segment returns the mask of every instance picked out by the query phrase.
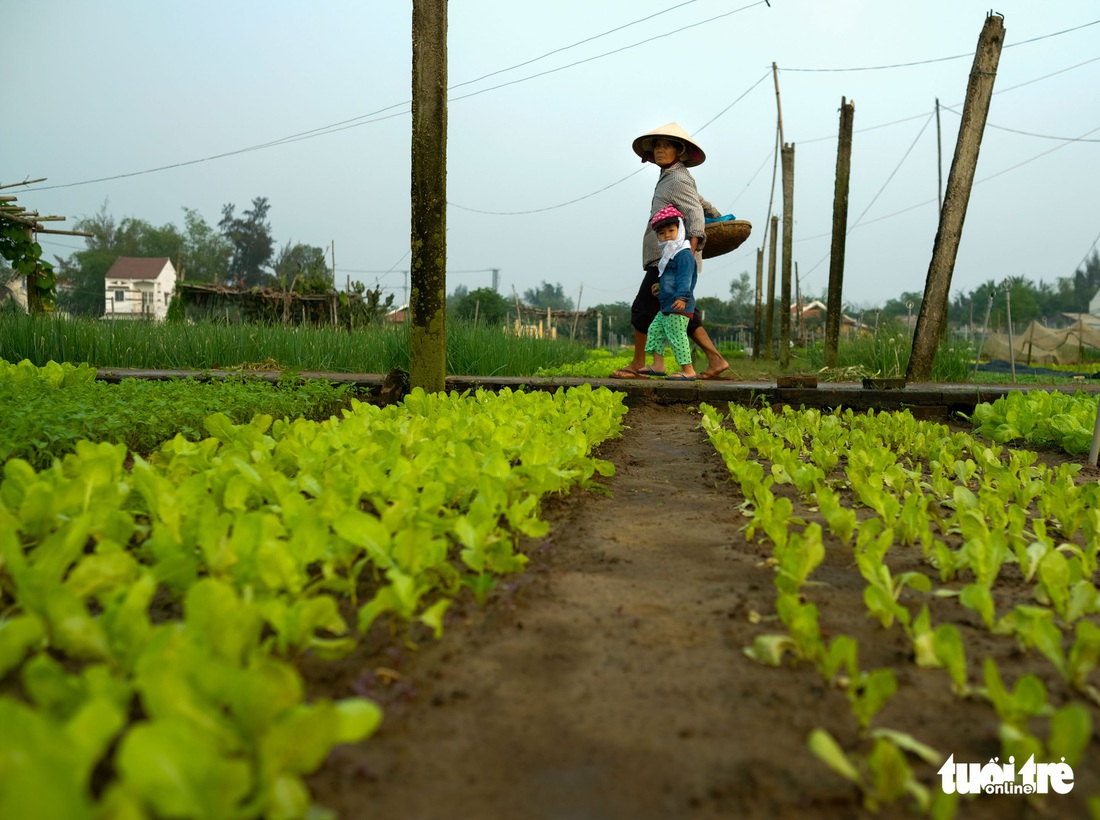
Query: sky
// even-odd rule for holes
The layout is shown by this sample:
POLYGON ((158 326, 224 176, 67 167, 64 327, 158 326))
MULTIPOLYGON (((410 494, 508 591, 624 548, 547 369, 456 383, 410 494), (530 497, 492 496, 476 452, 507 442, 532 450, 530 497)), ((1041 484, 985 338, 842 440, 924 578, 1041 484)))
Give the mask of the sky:
MULTIPOLYGON (((708 158, 692 171, 702 195, 722 211, 753 223, 753 234, 739 250, 704 261, 695 295, 730 298, 730 282, 746 271, 753 279, 770 212, 783 217, 781 172, 773 172, 779 108, 785 142, 795 146, 792 254, 802 294, 819 297, 827 287, 841 98, 855 105, 844 303, 868 310, 906 292, 923 292, 937 228, 939 177, 947 184, 975 49, 988 12, 1003 14, 1006 37, 951 285, 952 296, 1013 275, 1052 284, 1079 268, 1100 241, 1100 2, 1004 0, 995 8, 968 0, 688 0, 557 0, 553 3, 455 0, 448 7, 447 289, 491 287, 495 268, 503 296, 556 283, 583 308, 632 299, 641 277, 641 241, 658 172, 631 152, 632 139, 673 120, 695 138, 708 158)), ((46 176, 44 183, 6 190, 28 209, 69 218, 59 229, 100 212, 183 228, 186 207, 215 227, 227 202, 243 213, 255 197, 266 197, 275 245, 299 242, 334 251, 337 283, 360 280, 406 302, 410 264, 411 0, 157 0, 39 0, 33 4, 0 0, 7 80, 0 87, 0 186, 46 176)), ((83 248, 78 236, 40 236, 48 259, 83 248)))

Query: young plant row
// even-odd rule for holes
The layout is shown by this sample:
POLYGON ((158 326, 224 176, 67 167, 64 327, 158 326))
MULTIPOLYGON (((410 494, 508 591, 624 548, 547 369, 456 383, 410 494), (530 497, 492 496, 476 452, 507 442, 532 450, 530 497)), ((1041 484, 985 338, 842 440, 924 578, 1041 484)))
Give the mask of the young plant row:
POLYGON ((1081 391, 1071 394, 1041 391, 1017 392, 1013 391, 989 403, 978 404, 970 418, 977 434, 993 442, 1004 443, 1020 441, 1037 446, 1056 446, 1071 454, 1086 453, 1090 450, 1098 404, 1098 396, 1081 391))
POLYGON ((844 634, 823 641, 818 610, 802 589, 825 555, 824 532, 853 548, 855 563, 867 584, 863 598, 868 611, 886 629, 898 624, 907 634, 918 666, 947 668, 958 695, 984 697, 1000 715, 1003 757, 1064 756, 1071 765, 1079 759, 1091 735, 1091 713, 1079 702, 1054 710, 1038 677, 1024 674, 1010 691, 991 657, 984 660, 984 687, 970 687, 962 636, 952 623, 933 627, 927 601, 915 615, 901 600, 905 591, 956 598, 998 634, 1014 635, 1024 649, 1034 647, 1051 660, 1066 683, 1088 700, 1099 700, 1088 679, 1100 656, 1100 631, 1095 622, 1100 600, 1093 583, 1100 530, 1096 484, 1075 485, 1071 466, 1052 469, 1036 464, 1035 453, 992 450, 965 434, 952 434, 946 427, 916 420, 909 414, 754 410, 731 404, 727 418, 703 404, 703 425, 746 497, 747 538, 761 531, 772 544, 778 594, 777 611, 787 633, 759 636, 746 653, 760 662, 778 666, 786 654, 814 663, 829 683, 844 686, 863 736, 874 743, 864 760, 848 756, 826 731, 816 730, 809 741, 812 751, 860 787, 870 809, 911 795, 920 809, 945 817, 954 811, 954 798, 937 791, 934 795, 912 775, 905 751, 937 766, 942 757, 910 736, 893 730, 869 728, 871 720, 897 690, 893 669, 860 670, 857 640, 844 634), (1036 605, 1020 605, 997 619, 991 591, 1002 566, 1015 561, 1034 586, 1036 605), (924 559, 944 584, 967 581, 961 588, 943 587, 933 592, 933 578, 921 571, 892 574, 886 554, 897 546, 920 547, 924 559), (794 520, 792 501, 771 491, 778 484, 789 484, 821 514, 822 523, 794 520), (1028 719, 1038 715, 1052 717, 1046 746, 1028 730, 1028 719))
POLYGON ((547 532, 538 510, 542 495, 591 484, 614 469, 593 455, 595 445, 619 434, 625 409, 618 394, 586 387, 555 393, 410 394, 401 405, 382 408, 356 402, 340 421, 275 421, 264 415, 238 426, 219 413, 206 419, 209 437, 195 443, 178 434, 147 459, 136 455, 130 470, 123 445, 85 442, 41 472, 20 458, 7 461, 0 484, 0 777, 0 816, 48 818, 229 818, 318 816, 302 777, 317 768, 333 746, 366 738, 381 720, 377 705, 362 699, 307 702, 295 660, 306 653, 323 659, 345 657, 379 618, 410 641, 417 623, 440 635, 445 610, 466 586, 486 595, 497 575, 522 568, 527 559, 517 548, 520 538, 547 532))
POLYGON ((0 431, 0 462, 17 456, 37 467, 47 467, 53 459, 73 451, 76 442, 83 440, 119 443, 135 453, 147 454, 178 433, 193 441, 204 436, 203 419, 215 412, 222 412, 235 422, 244 423, 259 412, 278 417, 326 419, 348 405, 348 387, 323 380, 300 380, 288 376, 274 384, 248 377, 206 382, 191 380, 153 381, 127 378, 117 385, 95 380, 96 369, 51 362, 40 368, 25 360, 13 365, 0 359, 0 416, 5 419, 0 431))

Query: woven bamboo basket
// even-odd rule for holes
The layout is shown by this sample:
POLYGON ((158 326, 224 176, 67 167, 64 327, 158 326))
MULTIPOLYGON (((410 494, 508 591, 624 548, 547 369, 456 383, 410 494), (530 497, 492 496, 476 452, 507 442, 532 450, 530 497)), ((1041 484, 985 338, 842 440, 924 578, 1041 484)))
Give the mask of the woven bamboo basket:
POLYGON ((751 222, 744 220, 729 220, 729 221, 709 223, 705 226, 706 236, 706 242, 702 250, 702 257, 705 259, 723 255, 739 247, 750 235, 752 228, 751 222))

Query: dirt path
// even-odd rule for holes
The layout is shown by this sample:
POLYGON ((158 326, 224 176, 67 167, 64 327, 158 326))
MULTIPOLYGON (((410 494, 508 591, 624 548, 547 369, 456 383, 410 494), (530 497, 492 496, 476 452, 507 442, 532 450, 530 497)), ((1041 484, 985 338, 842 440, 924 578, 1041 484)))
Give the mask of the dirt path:
POLYGON ((790 768, 790 749, 767 740, 805 720, 814 720, 824 701, 799 704, 773 691, 774 673, 748 662, 740 649, 751 642, 746 613, 774 609, 771 576, 756 550, 733 549, 742 523, 724 465, 698 428, 698 415, 691 407, 638 407, 626 418, 631 429, 603 452, 618 465, 617 475, 606 483, 612 496, 578 492, 556 511, 546 557, 532 584, 485 616, 475 612, 462 627, 451 626, 440 645, 426 646, 402 663, 402 693, 389 698, 384 729, 360 749, 344 750, 314 783, 314 793, 343 817, 371 816, 431 818, 632 818, 704 817, 736 809, 741 816, 777 817, 782 806, 798 807, 797 780, 790 768))
MULTIPOLYGON (((865 816, 852 789, 806 752, 806 737, 813 727, 824 727, 849 749, 859 743, 847 698, 807 664, 778 670, 752 663, 741 651, 766 627, 750 622, 749 612, 774 613, 773 571, 762 563, 769 547, 744 542, 740 492, 701 430, 693 407, 647 405, 630 410, 625 435, 602 450, 618 467, 606 484, 611 496, 579 491, 546 509, 552 530, 527 576, 499 591, 490 607, 455 614, 442 641, 371 661, 386 667, 328 683, 328 695, 367 694, 381 701, 387 714, 380 732, 361 746, 338 749, 310 785, 317 800, 346 818, 372 817, 578 820, 737 817, 753 818, 854 817, 865 816)), ((863 585, 847 551, 837 547, 814 576, 824 582, 814 596, 832 619, 822 626, 859 637, 862 666, 901 664, 898 694, 882 713, 882 725, 902 727, 960 760, 983 761, 998 753, 995 716, 954 697, 942 672, 915 669, 905 635, 884 631, 868 618, 861 597, 863 585)), ((1031 817, 1023 800, 1010 803, 970 805, 963 817, 1031 817)), ((1083 793, 1059 808, 1083 810, 1083 793)), ((879 816, 906 816, 900 806, 879 816)))

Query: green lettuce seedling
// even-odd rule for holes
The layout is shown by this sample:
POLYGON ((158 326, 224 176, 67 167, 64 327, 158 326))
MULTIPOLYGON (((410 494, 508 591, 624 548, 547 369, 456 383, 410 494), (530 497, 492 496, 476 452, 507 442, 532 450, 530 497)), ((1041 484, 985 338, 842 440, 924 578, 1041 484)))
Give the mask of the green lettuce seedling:
POLYGON ((915 808, 922 813, 928 813, 932 806, 932 799, 927 788, 917 781, 901 749, 890 736, 876 736, 870 753, 863 759, 847 755, 836 740, 824 729, 813 729, 808 739, 808 746, 811 752, 835 772, 855 785, 862 794, 864 808, 876 814, 883 805, 892 805, 907 796, 912 798, 915 808))
POLYGON ((937 661, 946 668, 952 680, 952 687, 954 692, 961 697, 969 696, 971 690, 968 685, 967 665, 964 646, 958 628, 951 624, 943 624, 936 628, 932 638, 932 649, 937 661))

